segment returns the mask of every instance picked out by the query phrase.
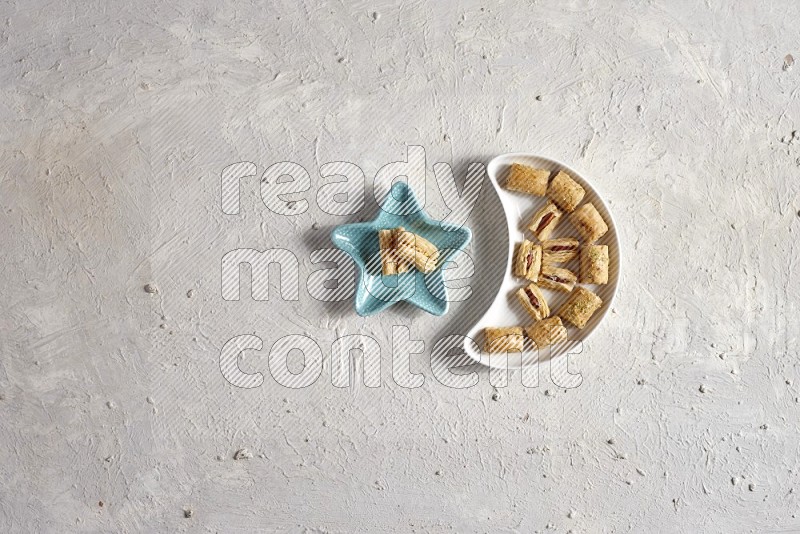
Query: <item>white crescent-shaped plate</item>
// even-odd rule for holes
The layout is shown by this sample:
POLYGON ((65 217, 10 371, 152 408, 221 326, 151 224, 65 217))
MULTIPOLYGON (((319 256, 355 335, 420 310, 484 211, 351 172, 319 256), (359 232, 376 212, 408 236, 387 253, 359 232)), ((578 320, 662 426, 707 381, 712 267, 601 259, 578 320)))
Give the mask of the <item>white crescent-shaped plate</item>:
MULTIPOLYGON (((500 200, 506 221, 496 221, 499 231, 507 231, 509 236, 504 279, 490 307, 483 316, 468 332, 463 351, 476 361, 491 367, 518 369, 533 365, 540 361, 561 356, 568 353, 585 351, 585 347, 577 348, 595 331, 611 308, 619 281, 621 256, 615 221, 601 196, 584 174, 558 161, 527 153, 513 153, 498 156, 489 162, 486 172, 500 200), (525 238, 538 242, 526 227, 533 215, 547 203, 547 198, 509 191, 503 188, 508 171, 512 162, 552 171, 551 176, 560 170, 567 172, 585 189, 586 194, 581 203, 592 202, 607 224, 609 230, 596 244, 609 245, 609 284, 601 285, 580 284, 596 294, 603 300, 603 304, 581 331, 565 322, 568 332, 568 340, 544 349, 540 355, 530 340, 525 339, 525 350, 521 353, 509 353, 507 364, 505 355, 491 355, 482 351, 483 341, 483 328, 488 327, 529 326, 533 321, 522 308, 515 295, 517 289, 530 283, 512 275, 511 265, 514 246, 525 238)), ((568 297, 567 293, 542 289, 551 310, 551 316, 555 315, 568 297)), ((581 238, 565 214, 550 238, 571 237, 581 238)), ((579 274, 579 263, 577 258, 560 266, 579 274)))

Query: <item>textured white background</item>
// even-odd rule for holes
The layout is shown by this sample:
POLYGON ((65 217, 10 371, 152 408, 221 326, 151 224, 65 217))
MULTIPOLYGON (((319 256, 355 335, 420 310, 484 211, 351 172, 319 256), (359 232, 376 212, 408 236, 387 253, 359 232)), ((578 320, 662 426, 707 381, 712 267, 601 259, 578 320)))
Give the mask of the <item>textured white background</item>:
MULTIPOLYGON (((798 507, 798 251, 800 183, 799 86, 800 66, 783 70, 786 53, 800 54, 798 2, 640 1, 623 4, 595 1, 420 2, 273 2, 91 2, 30 0, 0 5, 0 247, 0 531, 362 531, 787 532, 800 530, 798 507), (382 165, 403 158, 407 143, 425 146, 429 161, 461 165, 511 151, 529 151, 563 160, 587 173, 609 202, 619 226, 626 262, 615 308, 575 362, 585 382, 573 391, 556 388, 543 371, 540 388, 523 389, 516 374, 496 398, 484 371, 478 386, 467 390, 446 389, 432 377, 427 356, 437 322, 404 306, 368 321, 355 317, 348 303, 321 305, 310 298, 302 283, 298 302, 223 302, 219 288, 220 257, 231 248, 284 246, 298 253, 303 281, 310 271, 309 249, 327 246, 330 227, 372 215, 373 205, 353 217, 326 216, 313 203, 319 164, 337 160, 353 161, 371 178, 382 165), (286 390, 269 378, 261 389, 240 390, 224 382, 218 367, 219 349, 234 334, 256 333, 268 347, 282 334, 306 334, 316 338, 327 358, 334 337, 359 331, 376 337, 383 348, 382 388, 333 388, 327 363, 321 381, 304 391, 286 390), (223 216, 219 207, 219 171, 240 159, 265 167, 283 159, 302 163, 315 179, 309 212, 293 218, 274 217, 258 199, 257 178, 244 182, 241 216, 223 216), (427 349, 411 361, 426 383, 416 390, 400 389, 391 378, 390 324, 406 324, 427 349), (255 457, 234 461, 233 452, 245 446, 255 457), (157 296, 142 291, 146 282, 160 287, 157 296)), ((244 358, 245 368, 267 372, 267 349, 244 358)), ((431 188, 430 212, 444 215, 441 197, 431 188)))

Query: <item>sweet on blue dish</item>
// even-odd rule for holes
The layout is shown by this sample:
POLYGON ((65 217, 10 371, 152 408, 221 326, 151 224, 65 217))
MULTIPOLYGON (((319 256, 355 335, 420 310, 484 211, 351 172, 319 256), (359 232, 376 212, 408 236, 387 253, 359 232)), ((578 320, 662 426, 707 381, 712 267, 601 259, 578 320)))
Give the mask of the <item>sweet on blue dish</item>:
POLYGON ((471 239, 472 234, 469 228, 455 226, 433 219, 426 214, 408 184, 402 181, 394 184, 384 200, 375 219, 368 222, 342 225, 332 229, 331 238, 335 246, 349 254, 354 261, 359 272, 359 280, 356 287, 355 310, 361 316, 373 315, 400 301, 406 301, 434 315, 440 316, 445 314, 449 307, 442 270, 451 256, 464 249, 471 239), (382 229, 392 229, 400 226, 428 240, 440 250, 440 258, 438 266, 433 272, 426 274, 414 269, 402 274, 387 276, 382 276, 378 239, 378 231, 382 229))

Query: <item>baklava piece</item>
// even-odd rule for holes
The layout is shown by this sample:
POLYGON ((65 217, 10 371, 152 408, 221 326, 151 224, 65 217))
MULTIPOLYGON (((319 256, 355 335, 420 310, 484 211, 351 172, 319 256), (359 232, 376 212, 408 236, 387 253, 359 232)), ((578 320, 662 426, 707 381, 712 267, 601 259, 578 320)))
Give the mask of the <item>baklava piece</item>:
POLYGON ((397 237, 397 248, 399 256, 402 260, 407 259, 411 261, 418 270, 424 273, 429 273, 437 268, 439 252, 436 246, 429 241, 420 236, 408 231, 399 231, 397 237))
POLYGON ((530 339, 541 349, 549 345, 554 344, 567 339, 567 330, 563 325, 560 317, 556 316, 541 320, 526 328, 525 332, 530 339))
POLYGON ((534 168, 516 163, 513 163, 510 168, 508 178, 506 182, 506 188, 511 190, 538 196, 544 196, 547 191, 548 182, 550 171, 534 168))
POLYGON ((514 265, 514 275, 536 282, 538 277, 541 266, 542 254, 542 247, 528 240, 524 240, 518 247, 514 265))
POLYGON ((551 264, 556 263, 565 263, 577 256, 580 246, 578 240, 571 238, 561 238, 546 241, 542 243, 543 263, 551 264))
POLYGON ((521 327, 491 328, 484 328, 485 343, 484 344, 484 351, 488 353, 522 352, 523 348, 523 333, 521 327))
POLYGON ((578 328, 583 329, 594 313, 602 304, 602 299, 590 291, 584 288, 579 286, 575 290, 569 297, 560 310, 558 315, 578 328))
POLYGON ((530 284, 526 287, 518 289, 517 296, 522 306, 531 316, 536 321, 546 318, 550 313, 548 305, 540 289, 534 284, 530 284))
POLYGON ((537 284, 541 287, 549 289, 567 292, 572 291, 577 280, 577 276, 572 272, 567 269, 559 268, 544 264, 540 273, 537 284))
POLYGON ((608 231, 608 227, 602 217, 592 203, 586 203, 569 216, 571 222, 584 238, 587 244, 592 243, 604 235, 608 231))
POLYGON ((561 218, 562 213, 553 203, 550 202, 535 214, 528 225, 528 229, 541 241, 546 241, 549 237, 561 218))
POLYGON ((562 210, 566 212, 572 212, 580 203, 585 195, 585 191, 573 178, 561 170, 553 179, 550 184, 547 193, 548 197, 562 210))
POLYGON ((607 245, 587 245, 582 248, 580 259, 580 282, 590 284, 608 284, 609 259, 609 250, 607 245))

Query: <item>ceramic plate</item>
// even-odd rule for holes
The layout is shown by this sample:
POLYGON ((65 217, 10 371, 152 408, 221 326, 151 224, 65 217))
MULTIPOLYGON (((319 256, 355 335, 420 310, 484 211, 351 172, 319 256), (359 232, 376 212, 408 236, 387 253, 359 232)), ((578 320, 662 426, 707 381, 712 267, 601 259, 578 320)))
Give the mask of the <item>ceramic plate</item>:
POLYGON ((473 234, 468 227, 455 227, 429 217, 413 192, 404 181, 394 184, 384 199, 373 221, 337 226, 331 233, 332 243, 352 257, 359 273, 355 302, 356 312, 362 316, 377 314, 399 301, 405 301, 434 315, 440 316, 445 314, 449 308, 443 268, 438 268, 431 273, 425 274, 415 269, 403 274, 388 276, 382 276, 378 237, 379 230, 402 227, 430 241, 441 251, 440 263, 443 267, 451 256, 465 249, 473 234))
MULTIPOLYGON (((609 282, 605 285, 580 284, 598 295, 603 301, 603 305, 592 317, 584 329, 580 330, 565 321, 568 332, 568 340, 544 349, 540 355, 526 337, 524 353, 509 353, 507 366, 512 369, 519 369, 543 360, 560 356, 572 352, 595 331, 611 308, 619 280, 621 258, 615 221, 602 198, 585 175, 558 161, 527 153, 516 153, 497 156, 487 166, 488 177, 502 205, 505 220, 495 221, 498 232, 508 232, 508 244, 505 262, 505 276, 494 300, 487 311, 468 332, 464 350, 472 358, 491 367, 506 367, 505 356, 490 355, 482 351, 483 341, 483 328, 488 327, 527 326, 533 323, 530 317, 522 308, 515 294, 517 289, 530 283, 512 275, 511 263, 515 245, 525 238, 535 242, 539 242, 526 228, 534 213, 547 203, 547 197, 538 197, 507 190, 503 188, 511 163, 517 163, 550 170, 554 174, 560 170, 567 172, 587 191, 582 203, 592 202, 608 225, 609 231, 595 243, 609 246, 609 282)), ((551 316, 555 315, 570 294, 551 290, 542 289, 551 310, 551 316)), ((550 238, 575 237, 582 240, 565 215, 550 238)), ((579 261, 577 257, 570 262, 558 265, 579 274, 579 261)))

